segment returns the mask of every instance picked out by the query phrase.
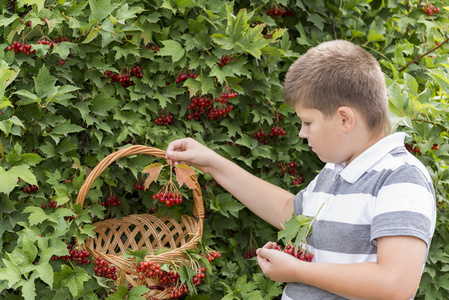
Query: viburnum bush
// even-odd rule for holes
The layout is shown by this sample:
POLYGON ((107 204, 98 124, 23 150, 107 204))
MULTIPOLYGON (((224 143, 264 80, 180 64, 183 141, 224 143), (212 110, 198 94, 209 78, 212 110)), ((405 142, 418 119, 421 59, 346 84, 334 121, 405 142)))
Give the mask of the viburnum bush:
MULTIPOLYGON (((434 181, 438 208, 438 223, 416 299, 445 299, 449 298, 448 140, 449 134, 448 1, 290 1, 286 0, 226 1, 161 0, 147 1, 92 0, 86 1, 0 0, 0 215, 0 297, 7 299, 138 299, 151 288, 143 286, 114 285, 115 266, 103 264, 80 248, 80 244, 93 235, 93 222, 135 214, 153 213, 174 218, 193 212, 192 196, 182 188, 171 196, 157 183, 145 188, 143 169, 155 160, 148 156, 133 156, 119 160, 108 168, 93 184, 83 208, 74 204, 79 190, 90 171, 107 155, 130 145, 144 145, 165 149, 170 141, 186 136, 195 138, 259 177, 296 193, 312 180, 323 165, 298 135, 300 121, 282 99, 283 76, 293 61, 308 49, 324 41, 335 39, 350 40, 371 52, 380 62, 385 74, 390 97, 390 109, 395 131, 406 131, 408 149, 428 167, 434 181)), ((161 283, 169 279, 177 283, 169 288, 174 298, 199 299, 280 299, 283 284, 274 282, 260 273, 254 255, 254 250, 268 241, 278 241, 278 232, 239 203, 208 175, 198 173, 206 214, 202 244, 209 251, 190 254, 196 258, 189 267, 175 270, 167 265, 160 265, 161 283)), ((144 278, 150 271, 149 263, 138 266, 144 278)), ((284 240, 280 249, 289 251, 294 247, 284 240)))

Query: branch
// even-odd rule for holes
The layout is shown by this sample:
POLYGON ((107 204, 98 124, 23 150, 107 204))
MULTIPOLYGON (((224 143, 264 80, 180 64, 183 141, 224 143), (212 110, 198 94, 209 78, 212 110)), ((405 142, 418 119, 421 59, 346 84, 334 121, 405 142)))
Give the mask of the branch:
POLYGON ((440 124, 433 122, 429 120, 419 119, 411 119, 412 122, 422 122, 431 124, 439 128, 443 131, 445 132, 449 132, 449 130, 447 128, 440 124))
POLYGON ((449 41, 449 38, 448 38, 442 42, 438 45, 432 49, 421 55, 417 57, 410 62, 405 66, 401 68, 398 72, 399 73, 400 73, 409 66, 417 61, 423 57, 436 50, 449 41))

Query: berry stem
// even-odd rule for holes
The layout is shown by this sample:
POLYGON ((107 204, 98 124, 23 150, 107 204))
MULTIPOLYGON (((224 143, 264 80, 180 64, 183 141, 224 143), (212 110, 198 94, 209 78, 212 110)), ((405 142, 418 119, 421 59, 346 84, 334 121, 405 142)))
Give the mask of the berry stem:
POLYGON ((6 162, 5 156, 4 153, 3 146, 1 138, 0 139, 0 150, 2 159, 2 163, 5 164, 6 162))
MULTIPOLYGON (((317 217, 317 216, 321 210, 325 203, 323 203, 313 218, 310 222, 305 236, 307 237, 310 234, 310 230, 312 229, 313 224, 317 217)), ((307 249, 307 242, 305 238, 303 241, 306 247, 304 248, 307 249)))

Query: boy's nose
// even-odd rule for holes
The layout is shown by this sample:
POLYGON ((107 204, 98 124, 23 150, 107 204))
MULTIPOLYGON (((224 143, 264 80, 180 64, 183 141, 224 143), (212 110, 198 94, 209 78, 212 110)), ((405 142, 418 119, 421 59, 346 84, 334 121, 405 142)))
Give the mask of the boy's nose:
POLYGON ((305 135, 304 131, 302 126, 301 128, 298 135, 299 135, 299 137, 304 139, 305 137, 306 139, 306 133, 305 135))

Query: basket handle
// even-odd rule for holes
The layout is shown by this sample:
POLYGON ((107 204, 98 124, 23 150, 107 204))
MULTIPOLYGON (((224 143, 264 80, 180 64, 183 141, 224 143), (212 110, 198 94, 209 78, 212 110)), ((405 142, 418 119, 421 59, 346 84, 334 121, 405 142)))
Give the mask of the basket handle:
MULTIPOLYGON (((113 162, 120 158, 131 155, 138 154, 144 154, 151 155, 162 158, 165 158, 165 151, 157 148, 140 145, 135 145, 122 149, 112 153, 107 156, 90 172, 85 181, 81 187, 75 203, 76 204, 81 203, 81 210, 83 207, 85 198, 93 183, 98 176, 113 162)), ((202 196, 201 192, 201 188, 197 180, 196 176, 192 175, 191 178, 195 184, 195 188, 192 190, 194 203, 194 208, 193 212, 194 216, 199 218, 204 219, 204 208, 202 196)))

